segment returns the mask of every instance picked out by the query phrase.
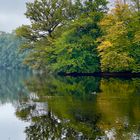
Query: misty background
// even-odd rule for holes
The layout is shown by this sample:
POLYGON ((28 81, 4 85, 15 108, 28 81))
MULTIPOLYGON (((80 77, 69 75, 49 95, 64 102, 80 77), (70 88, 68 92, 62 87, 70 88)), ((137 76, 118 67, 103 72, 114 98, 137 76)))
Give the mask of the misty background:
POLYGON ((23 24, 28 24, 30 23, 28 19, 27 20, 24 14, 26 10, 26 2, 30 2, 34 0, 0 0, 0 31, 10 32, 19 26, 23 24))

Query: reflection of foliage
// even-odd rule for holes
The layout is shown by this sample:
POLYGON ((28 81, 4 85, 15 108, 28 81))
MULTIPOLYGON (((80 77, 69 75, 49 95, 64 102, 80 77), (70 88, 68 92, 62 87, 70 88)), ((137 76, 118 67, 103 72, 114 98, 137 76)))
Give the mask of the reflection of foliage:
POLYGON ((41 97, 53 96, 57 96, 59 95, 63 96, 68 94, 83 98, 83 99, 88 97, 90 100, 90 96, 91 98, 93 92, 95 92, 95 93, 99 91, 99 82, 100 78, 88 77, 82 77, 76 78, 72 77, 68 77, 62 78, 64 77, 58 77, 48 76, 44 78, 44 76, 42 77, 34 77, 29 81, 26 83, 30 91, 35 92, 41 97))
MULTIPOLYGON (((95 102, 96 98, 97 97, 92 94, 99 91, 99 78, 87 77, 76 78, 68 77, 67 78, 59 77, 55 78, 51 76, 47 76, 45 81, 44 77, 35 77, 28 81, 26 83, 31 92, 35 92, 39 95, 39 100, 37 99, 33 101, 47 101, 48 103, 48 110, 51 111, 51 116, 47 115, 44 118, 44 115, 40 116, 33 117, 32 113, 31 112, 34 112, 29 105, 29 108, 31 109, 27 109, 26 107, 22 110, 17 110, 18 112, 17 116, 25 120, 26 116, 28 119, 31 118, 33 124, 28 128, 26 129, 27 135, 33 136, 41 135, 39 134, 45 130, 42 140, 44 138, 48 139, 51 136, 55 136, 56 139, 61 138, 61 133, 62 135, 63 131, 67 131, 68 138, 76 139, 80 134, 82 138, 83 137, 92 138, 97 135, 94 134, 97 133, 98 129, 96 125, 100 118, 100 114, 98 113, 92 112, 90 111, 94 108, 95 110, 95 102), (58 122, 53 121, 53 117, 56 118, 60 118, 61 123, 56 124, 54 124, 58 122), (43 123, 42 119, 46 119, 45 122, 47 123, 43 123), (59 137, 56 136, 56 131, 59 135, 59 137), (50 128, 44 128, 44 129, 41 127, 46 127, 48 126, 50 128), (26 110, 29 114, 25 114, 26 110), (56 129, 55 126, 60 126, 56 129), (40 130, 38 130, 34 128, 38 128, 40 130), (28 111, 31 110, 30 114, 28 111), (35 131, 40 131, 38 132, 33 132, 35 131), (28 133, 30 132, 31 134, 28 133)), ((35 136, 34 139, 38 139, 35 136)))
POLYGON ((15 101, 20 101, 22 99, 26 99, 27 97, 28 90, 27 89, 25 86, 24 81, 29 75, 29 73, 25 71, 1 71, 0 74, 0 102, 3 103, 11 102, 13 103, 15 101))
MULTIPOLYGON (((138 94, 140 91, 140 79, 126 80, 112 79, 106 80, 108 79, 104 79, 101 81, 101 85, 102 95, 101 93, 98 97, 98 100, 101 102, 98 102, 101 108, 104 106, 104 108, 103 108, 105 113, 109 113, 109 115, 112 111, 112 117, 118 116, 121 117, 125 115, 125 116, 129 116, 131 113, 131 118, 133 118, 133 120, 136 120, 138 114, 140 114, 140 113, 138 110, 138 109, 140 105, 139 99, 140 101, 140 97, 138 94), (138 111, 135 115, 134 112, 137 110, 138 111)), ((107 116, 108 118, 108 115, 107 116)))
POLYGON ((31 121, 31 125, 26 128, 27 139, 36 139, 40 138, 41 140, 50 139, 48 138, 57 139, 96 139, 99 135, 99 139, 101 135, 105 138, 108 136, 106 136, 114 127, 113 131, 118 139, 129 139, 132 133, 139 134, 138 129, 139 118, 140 114, 139 108, 140 104, 139 102, 140 96, 139 97, 140 85, 140 79, 131 79, 127 80, 123 79, 116 79, 112 78, 99 80, 99 78, 89 77, 80 77, 76 78, 72 77, 60 77, 46 76, 46 78, 39 76, 34 76, 33 78, 26 82, 26 84, 31 92, 37 94, 38 98, 32 100, 31 104, 27 102, 27 103, 21 105, 17 110, 17 116, 23 120, 31 121), (122 135, 125 134, 125 136, 122 135))
POLYGON ((98 102, 97 103, 98 109, 102 112, 102 116, 104 116, 99 124, 100 128, 103 129, 108 129, 114 127, 116 130, 118 139, 125 139, 123 138, 127 136, 126 135, 130 137, 128 134, 133 132, 139 127, 138 123, 140 122, 140 112, 139 108, 140 104, 140 79, 135 79, 127 80, 115 79, 111 78, 109 79, 102 79, 101 82, 101 87, 100 87, 102 92, 97 98, 98 102), (120 138, 118 137, 123 136, 120 138), (125 136, 122 135, 125 134, 125 136))
POLYGON ((93 117, 92 119, 87 117, 90 117, 88 116, 84 116, 82 113, 78 114, 78 112, 71 115, 77 115, 75 120, 70 120, 66 118, 60 118, 60 119, 52 112, 48 111, 48 110, 45 105, 41 107, 44 107, 41 109, 43 113, 41 114, 38 109, 40 105, 39 106, 35 105, 39 103, 35 103, 31 105, 30 106, 29 104, 27 109, 27 104, 25 105, 26 107, 18 110, 17 111, 16 115, 22 119, 23 120, 27 121, 31 121, 31 125, 28 127, 27 127, 25 131, 27 135, 27 139, 34 140, 40 139, 41 140, 48 140, 49 138, 54 139, 62 139, 66 138, 71 139, 83 138, 81 139, 91 138, 95 138, 96 135, 95 134, 98 129, 97 130, 96 124, 99 120, 100 117, 96 115, 91 117, 93 117))
POLYGON ((55 139, 63 139, 65 138, 70 139, 74 139, 81 138, 85 139, 85 137, 80 133, 76 131, 72 128, 68 126, 63 122, 61 123, 57 122, 57 120, 51 115, 47 115, 49 116, 42 116, 41 118, 37 118, 39 119, 31 126, 26 129, 27 137, 27 139, 37 140, 38 139, 42 140, 55 139))
POLYGON ((16 116, 20 117, 22 120, 27 120, 27 117, 29 120, 29 114, 32 110, 33 108, 34 110, 34 106, 28 106, 30 105, 26 106, 26 104, 22 104, 24 105, 20 104, 20 107, 18 107, 16 112, 16 116), (23 109, 22 107, 23 105, 23 109))

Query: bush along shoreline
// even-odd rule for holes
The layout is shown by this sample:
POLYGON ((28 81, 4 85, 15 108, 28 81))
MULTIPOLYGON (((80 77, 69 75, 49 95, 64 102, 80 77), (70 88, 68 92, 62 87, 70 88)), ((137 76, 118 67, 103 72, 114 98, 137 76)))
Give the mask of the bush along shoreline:
POLYGON ((71 73, 59 72, 58 75, 63 76, 70 76, 74 77, 87 76, 102 77, 107 77, 105 78, 111 77, 126 78, 131 78, 140 77, 140 73, 136 73, 126 72, 107 72, 109 73, 105 72, 101 72, 89 73, 71 73))

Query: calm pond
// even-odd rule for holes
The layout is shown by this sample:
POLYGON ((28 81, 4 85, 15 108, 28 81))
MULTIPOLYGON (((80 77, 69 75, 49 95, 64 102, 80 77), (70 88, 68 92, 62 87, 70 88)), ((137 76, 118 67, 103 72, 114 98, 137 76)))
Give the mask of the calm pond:
POLYGON ((20 71, 13 72, 9 71, 1 71, 0 74, 0 140, 140 140, 140 78, 123 79, 117 78, 109 78, 87 77, 63 77, 47 75, 48 76, 42 76, 33 74, 30 72, 20 71))

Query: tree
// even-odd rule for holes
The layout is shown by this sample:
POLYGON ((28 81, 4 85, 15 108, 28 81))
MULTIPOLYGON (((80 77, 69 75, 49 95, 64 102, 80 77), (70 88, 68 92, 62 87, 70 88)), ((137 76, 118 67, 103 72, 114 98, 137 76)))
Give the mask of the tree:
POLYGON ((139 14, 140 14, 140 0, 131 0, 131 2, 132 2, 134 7, 139 14))
POLYGON ((75 12, 73 8, 73 5, 71 0, 39 0, 35 0, 32 4, 32 2, 27 3, 27 10, 25 14, 28 19, 30 19, 31 23, 31 26, 24 26, 24 25, 18 29, 17 30, 17 34, 21 35, 34 41, 38 40, 43 37, 50 36, 51 38, 53 33, 56 29, 56 28, 66 24, 67 21, 72 19, 76 16, 75 12))
POLYGON ((102 29, 104 30, 104 35, 101 40, 102 43, 99 45, 98 49, 100 54, 101 62, 101 67, 102 71, 113 72, 120 72, 124 71, 135 72, 139 72, 140 70, 140 62, 139 64, 140 57, 139 53, 140 51, 138 37, 139 39, 139 32, 140 28, 139 24, 139 20, 138 18, 132 10, 125 4, 117 2, 115 7, 112 11, 112 12, 107 15, 101 22, 102 29))
MULTIPOLYGON (((77 19, 69 25, 69 27, 60 37, 55 40, 54 44, 54 48, 52 48, 52 52, 50 53, 53 55, 49 55, 48 63, 49 68, 53 71, 61 72, 65 72, 69 73, 76 72, 80 73, 85 72, 89 73, 92 72, 96 72, 100 71, 100 61, 98 56, 97 47, 99 45, 97 41, 97 38, 102 36, 102 33, 98 24, 101 19, 103 16, 106 9, 106 3, 101 3, 105 1, 103 1, 97 2, 99 1, 95 1, 90 5, 92 5, 91 9, 86 12, 82 12, 84 13, 77 19), (105 7, 105 9, 104 9, 100 7, 105 7)), ((87 9, 87 6, 83 7, 87 9)), ((90 4, 89 3, 86 2, 86 4, 90 4)))
POLYGON ((25 57, 26 57, 27 54, 26 50, 23 54, 19 53, 19 49, 20 45, 24 44, 24 43, 26 40, 22 38, 16 37, 15 33, 10 33, 0 32, 0 68, 9 69, 14 69, 25 68, 28 66, 23 65, 22 62, 25 57))
POLYGON ((53 49, 54 53, 53 57, 55 58, 55 61, 52 62, 50 66, 51 67, 53 71, 62 72, 92 72, 99 71, 100 67, 99 62, 99 60, 96 48, 97 44, 96 41, 95 41, 98 36, 100 36, 100 32, 99 34, 100 29, 97 25, 96 22, 92 21, 90 18, 85 20, 85 17, 84 19, 80 19, 74 23, 73 27, 64 33, 63 34, 61 37, 56 40, 55 45, 56 47, 53 49))
POLYGON ((50 48, 51 45, 52 47, 52 41, 49 40, 53 40, 59 36, 63 30, 64 30, 67 25, 67 23, 74 19, 81 12, 78 12, 78 8, 80 10, 81 3, 77 0, 75 3, 79 5, 74 5, 71 0, 63 0, 65 1, 59 0, 35 0, 35 1, 31 3, 27 3, 27 10, 25 14, 27 18, 29 18, 31 22, 31 25, 24 25, 18 28, 17 28, 16 32, 17 36, 23 37, 27 40, 25 44, 23 45, 21 50, 26 50, 31 51, 25 60, 25 64, 29 65, 33 68, 43 68, 43 70, 46 66, 46 58, 47 54, 46 53, 48 52, 46 48, 50 48))
MULTIPOLYGON (((22 48, 27 49, 32 51, 26 59, 25 63, 30 65, 34 68, 43 68, 41 67, 47 68, 51 66, 54 68, 54 64, 59 65, 56 61, 61 59, 61 54, 57 53, 58 50, 66 49, 63 44, 66 41, 59 37, 66 35, 69 35, 65 38, 74 38, 75 44, 71 44, 70 40, 68 39, 69 48, 73 49, 74 45, 78 47, 78 42, 82 46, 82 44, 87 44, 82 48, 86 49, 80 49, 74 52, 77 53, 74 57, 75 61, 73 66, 73 71, 81 67, 82 69, 79 71, 84 70, 92 64, 99 63, 98 57, 97 56, 96 45, 95 41, 99 35, 100 30, 97 24, 100 20, 104 13, 107 9, 106 4, 107 4, 106 0, 96 0, 92 1, 86 0, 84 1, 80 0, 76 0, 74 3, 70 0, 66 0, 62 1, 58 0, 42 0, 40 1, 36 0, 32 3, 27 3, 27 10, 26 14, 27 18, 29 18, 31 22, 31 26, 24 25, 16 30, 17 35, 25 37, 28 41, 26 45, 22 48), (83 62, 82 67, 77 65, 83 62), (95 58, 95 63, 92 63, 93 58, 95 58), (77 59, 76 56, 76 55, 80 54, 80 55, 77 59), (68 30, 68 33, 62 33, 68 30), (63 41, 59 45, 60 40, 63 41), (89 49, 85 48, 89 45, 89 49), (91 53, 95 53, 95 55, 91 53), (85 67, 85 69, 82 68, 85 67), (77 22, 82 22, 80 23, 77 22), (85 41, 84 39, 85 36, 85 41)), ((93 70, 94 71, 99 70, 99 65, 93 70)), ((70 57, 66 52, 63 56, 70 57)), ((63 66, 65 70, 69 67, 63 66)), ((71 63, 68 58, 67 61, 71 63)), ((90 69, 89 71, 91 71, 91 67, 90 69)))

